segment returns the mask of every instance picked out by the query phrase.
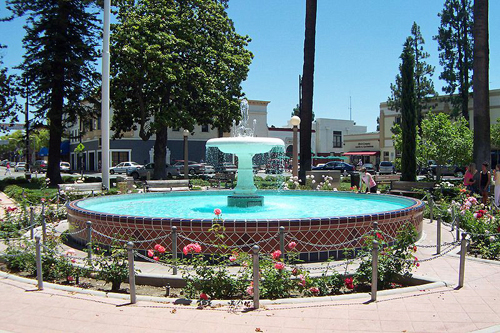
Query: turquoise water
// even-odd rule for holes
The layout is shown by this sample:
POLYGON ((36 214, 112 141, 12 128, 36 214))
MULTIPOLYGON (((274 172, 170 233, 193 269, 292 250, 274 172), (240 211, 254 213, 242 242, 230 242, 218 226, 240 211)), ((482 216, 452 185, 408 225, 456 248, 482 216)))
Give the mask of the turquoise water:
POLYGON ((227 196, 230 192, 215 192, 156 193, 110 196, 87 199, 77 203, 79 207, 97 212, 113 214, 138 216, 193 219, 211 219, 215 216, 213 212, 215 208, 221 209, 223 219, 279 219, 312 218, 370 214, 402 209, 414 205, 415 201, 404 198, 379 195, 360 194, 341 192, 296 192, 292 191, 278 192, 260 192, 265 198, 263 207, 239 208, 227 206, 227 196))

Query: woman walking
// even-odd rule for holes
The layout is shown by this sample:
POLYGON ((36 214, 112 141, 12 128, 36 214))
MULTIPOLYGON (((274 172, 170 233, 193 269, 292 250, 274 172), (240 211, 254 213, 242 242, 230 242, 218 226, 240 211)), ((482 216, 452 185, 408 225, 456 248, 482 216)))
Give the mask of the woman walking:
POLYGON ((477 171, 475 163, 471 163, 468 167, 468 168, 464 176, 464 184, 471 195, 475 193, 479 194, 479 180, 480 176, 478 171, 477 171))

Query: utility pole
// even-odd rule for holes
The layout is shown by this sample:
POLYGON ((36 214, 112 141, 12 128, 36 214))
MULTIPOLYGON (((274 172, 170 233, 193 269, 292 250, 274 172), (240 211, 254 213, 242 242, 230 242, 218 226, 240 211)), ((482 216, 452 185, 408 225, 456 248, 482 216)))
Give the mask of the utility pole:
POLYGON ((25 141, 26 148, 25 155, 26 153, 25 160, 26 164, 25 171, 25 175, 26 179, 30 179, 31 178, 30 167, 30 150, 29 129, 29 91, 28 80, 26 76, 25 79, 25 92, 26 96, 25 111, 25 134, 26 132, 25 141))

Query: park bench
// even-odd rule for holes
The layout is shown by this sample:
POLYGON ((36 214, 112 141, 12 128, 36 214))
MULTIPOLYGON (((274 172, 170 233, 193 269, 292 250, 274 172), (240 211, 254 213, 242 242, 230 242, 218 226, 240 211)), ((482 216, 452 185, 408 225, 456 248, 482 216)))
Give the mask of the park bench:
POLYGON ((220 188, 222 183, 226 189, 230 189, 234 187, 235 175, 235 173, 216 173, 213 177, 209 179, 209 182, 212 187, 215 187, 220 188))
POLYGON ((391 182, 400 180, 401 175, 397 174, 392 174, 388 175, 375 175, 373 176, 374 180, 377 184, 391 184, 391 182))
POLYGON ((404 181, 391 181, 391 188, 389 192, 393 194, 408 195, 420 194, 414 189, 418 189, 431 190, 434 186, 434 182, 424 182, 404 181))
POLYGON ((85 183, 63 184, 59 184, 58 186, 59 192, 63 191, 69 194, 90 194, 94 195, 96 193, 101 193, 102 191, 102 183, 100 182, 95 182, 93 183, 85 183))
POLYGON ((190 183, 189 179, 178 179, 176 180, 146 180, 144 184, 145 192, 159 192, 180 191, 185 191, 190 190, 192 186, 190 183))

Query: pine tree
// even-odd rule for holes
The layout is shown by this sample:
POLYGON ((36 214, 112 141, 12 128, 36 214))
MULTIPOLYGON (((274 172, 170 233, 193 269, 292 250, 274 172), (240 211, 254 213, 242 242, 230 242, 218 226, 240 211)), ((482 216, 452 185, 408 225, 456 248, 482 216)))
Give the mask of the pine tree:
POLYGON ((98 34, 96 6, 92 0, 6 0, 7 8, 12 11, 14 16, 27 16, 26 33, 23 42, 26 52, 19 68, 24 71, 23 75, 29 83, 31 92, 30 99, 36 108, 35 117, 39 120, 47 119, 50 134, 49 145, 49 155, 47 175, 51 180, 51 184, 57 184, 62 181, 59 168, 61 139, 63 135, 65 126, 71 124, 79 114, 81 116, 90 111, 82 104, 82 100, 90 97, 99 77, 95 71, 94 64, 98 56, 96 48, 98 34))
POLYGON ((472 85, 473 51, 473 33, 472 35, 473 21, 472 0, 446 0, 442 12, 438 14, 441 19, 441 26, 439 27, 438 34, 434 38, 438 43, 440 63, 443 67, 443 71, 440 75, 439 78, 447 82, 447 86, 442 87, 445 94, 449 94, 455 116, 460 113, 469 122, 468 102, 472 85))
MULTIPOLYGON (((431 98, 436 96, 433 82, 431 78, 434 73, 434 67, 426 63, 425 59, 430 57, 429 53, 424 51, 424 47, 425 41, 420 31, 420 28, 415 21, 411 29, 411 34, 407 39, 410 43, 411 49, 414 59, 414 72, 415 90, 416 102, 417 124, 420 126, 423 117, 421 111, 429 107, 429 103, 431 98)), ((400 112, 401 110, 401 98, 402 88, 401 75, 397 73, 395 83, 391 84, 391 95, 388 100, 388 105, 390 109, 400 112)))
POLYGON ((402 175, 401 179, 407 181, 414 181, 416 178, 416 105, 415 82, 414 75, 415 61, 413 55, 412 42, 409 37, 404 46, 403 52, 401 56, 402 61, 401 68, 401 107, 402 119, 401 123, 402 137, 402 154, 401 161, 402 175))
MULTIPOLYGON (((17 121, 17 112, 20 111, 20 107, 16 100, 17 92, 17 77, 14 75, 8 75, 8 68, 4 67, 0 57, 0 121, 6 121, 13 122, 17 121)), ((0 44, 0 50, 6 47, 0 44)))

